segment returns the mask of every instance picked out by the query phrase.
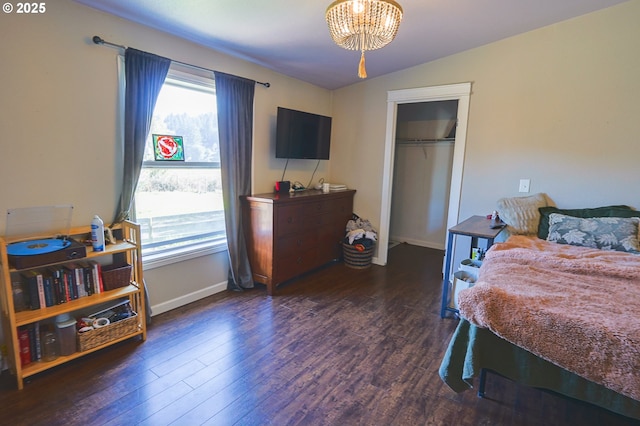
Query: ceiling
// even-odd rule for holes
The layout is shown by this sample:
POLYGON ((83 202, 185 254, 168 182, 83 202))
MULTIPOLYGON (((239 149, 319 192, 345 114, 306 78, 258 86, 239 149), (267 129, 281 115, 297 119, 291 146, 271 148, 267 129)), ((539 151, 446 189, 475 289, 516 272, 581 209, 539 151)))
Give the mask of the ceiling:
MULTIPOLYGON (((343 49, 334 44, 329 35, 324 16, 326 8, 332 0, 102 0, 74 0, 78 3, 157 29, 265 67, 286 75, 329 89, 335 89, 358 82, 357 72, 360 53, 343 49)), ((369 78, 378 76, 424 63, 528 31, 618 4, 628 0, 397 0, 405 11, 396 39, 384 48, 366 53, 366 67, 369 78)), ((123 40, 107 39, 111 43, 126 44, 123 40)))

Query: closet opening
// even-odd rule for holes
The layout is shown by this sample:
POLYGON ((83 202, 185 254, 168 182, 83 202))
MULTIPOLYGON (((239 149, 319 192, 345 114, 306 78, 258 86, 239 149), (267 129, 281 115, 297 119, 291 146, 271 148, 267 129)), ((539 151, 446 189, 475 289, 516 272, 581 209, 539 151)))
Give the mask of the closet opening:
MULTIPOLYGON (((437 135, 445 134, 452 139, 453 151, 446 154, 452 157, 448 181, 449 185, 447 201, 439 201, 446 206, 446 224, 441 243, 443 248, 446 240, 446 231, 458 223, 464 161, 471 82, 456 84, 389 91, 387 98, 387 114, 381 198, 380 228, 378 238, 377 250, 372 262, 379 265, 386 265, 389 246, 392 211, 392 198, 401 196, 394 193, 394 174, 397 139, 403 139, 403 132, 408 131, 416 125, 406 125, 407 129, 403 130, 404 124, 399 124, 398 115, 410 115, 415 112, 410 105, 425 103, 441 103, 455 109, 455 118, 456 122, 447 133, 447 127, 437 135), (404 105, 408 105, 407 112, 403 111, 404 105), (443 101, 454 101, 451 104, 443 101), (398 130, 402 137, 398 138, 398 130)), ((438 159, 436 164, 440 165, 448 163, 440 153, 434 155, 433 160, 438 159)), ((439 128, 441 119, 435 112, 438 123, 420 124, 416 126, 426 126, 439 128)), ((405 170, 410 171, 411 166, 407 166, 405 170)), ((418 121, 431 121, 426 119, 418 121)))
POLYGON ((444 250, 447 230, 447 221, 457 117, 458 100, 423 102, 399 104, 397 110, 396 131, 388 249, 400 243, 407 243, 424 247, 444 250))

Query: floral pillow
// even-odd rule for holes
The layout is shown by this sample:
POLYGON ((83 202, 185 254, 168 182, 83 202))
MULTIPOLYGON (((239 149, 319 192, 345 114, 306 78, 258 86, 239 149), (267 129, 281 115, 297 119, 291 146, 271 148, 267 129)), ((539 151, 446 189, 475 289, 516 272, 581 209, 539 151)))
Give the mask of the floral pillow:
POLYGON ((613 205, 611 206, 607 206, 591 208, 571 209, 561 209, 551 206, 543 207, 539 208, 540 218, 538 229, 538 237, 541 239, 546 240, 549 232, 549 215, 552 213, 564 214, 564 215, 582 218, 605 217, 640 217, 640 211, 632 210, 631 207, 624 205, 613 205))
POLYGON ((549 216, 549 232, 547 240, 558 243, 602 249, 638 253, 640 250, 638 238, 639 218, 604 217, 590 218, 579 218, 551 212, 549 216))

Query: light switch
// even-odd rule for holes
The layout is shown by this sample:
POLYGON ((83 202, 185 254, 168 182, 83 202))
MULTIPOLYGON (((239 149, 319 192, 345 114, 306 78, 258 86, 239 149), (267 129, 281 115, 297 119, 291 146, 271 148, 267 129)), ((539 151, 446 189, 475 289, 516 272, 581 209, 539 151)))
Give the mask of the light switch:
POLYGON ((519 192, 522 193, 528 193, 530 190, 530 179, 520 179, 519 188, 519 192))

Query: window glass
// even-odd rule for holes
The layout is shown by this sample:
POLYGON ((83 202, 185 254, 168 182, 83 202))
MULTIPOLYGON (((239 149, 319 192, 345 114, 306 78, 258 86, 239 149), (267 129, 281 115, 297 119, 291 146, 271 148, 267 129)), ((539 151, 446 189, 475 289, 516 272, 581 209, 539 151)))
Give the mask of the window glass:
POLYGON ((144 257, 197 249, 224 242, 225 236, 220 169, 216 103, 213 80, 170 71, 157 100, 149 136, 146 142, 143 165, 135 196, 135 220, 142 225, 142 252, 144 257))

